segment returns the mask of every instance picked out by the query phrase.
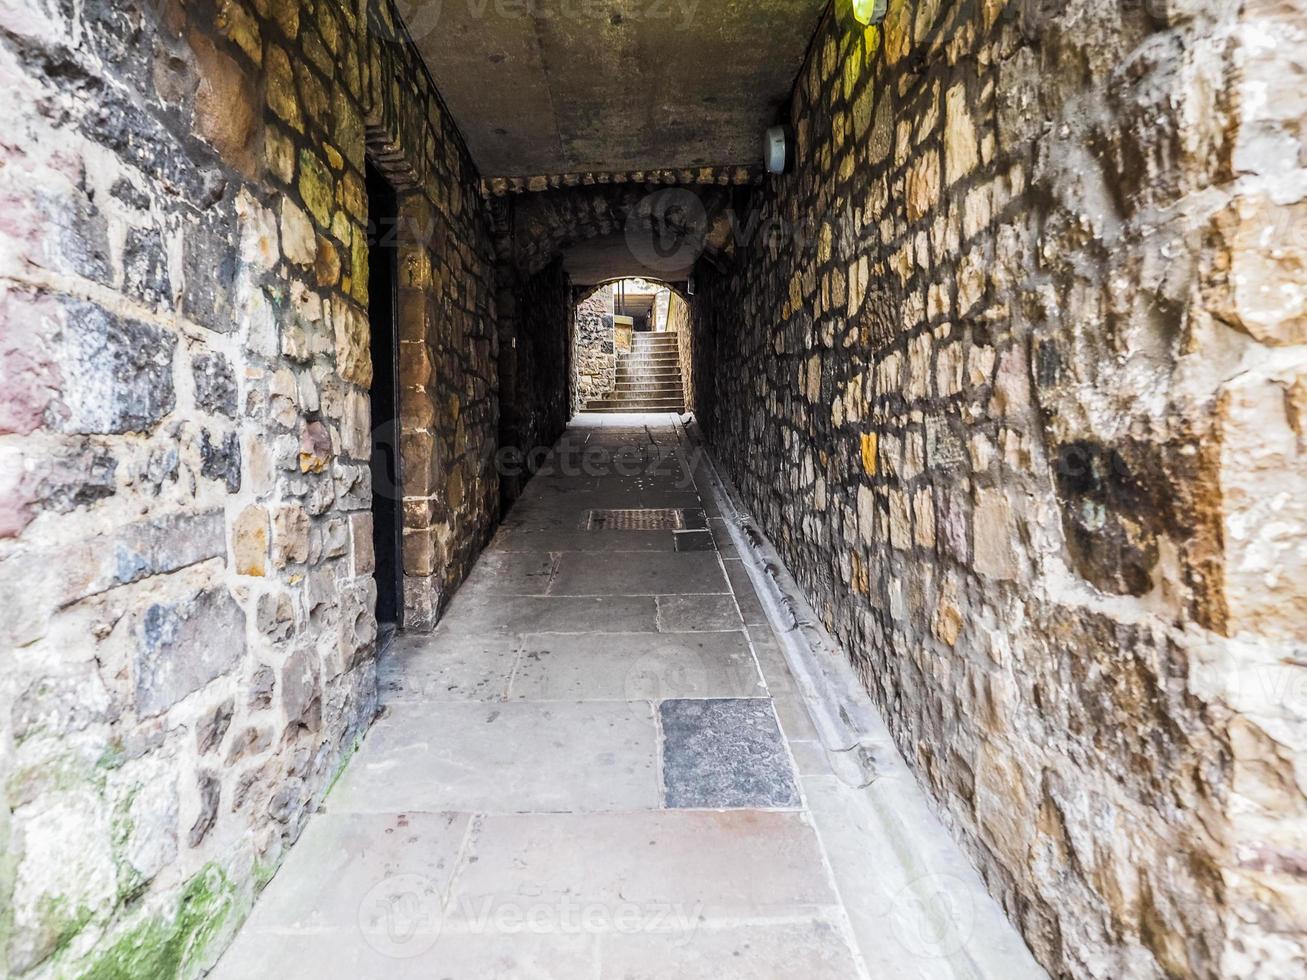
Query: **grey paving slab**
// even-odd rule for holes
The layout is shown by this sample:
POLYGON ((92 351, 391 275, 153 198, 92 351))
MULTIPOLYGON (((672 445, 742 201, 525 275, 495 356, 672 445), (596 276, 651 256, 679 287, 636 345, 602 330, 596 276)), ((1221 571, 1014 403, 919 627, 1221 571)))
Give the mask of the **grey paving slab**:
POLYGON ((396 640, 389 653, 378 662, 378 679, 382 703, 410 701, 491 701, 505 698, 521 642, 514 636, 489 635, 481 639, 466 639, 448 634, 429 635, 405 634, 396 640))
POLYGON ((535 530, 517 528, 502 530, 495 538, 490 547, 492 553, 530 553, 553 552, 610 553, 670 552, 675 551, 675 536, 673 531, 584 531, 573 529, 535 530))
POLYGON ((752 583, 740 560, 724 559, 723 564, 732 589, 735 595, 746 625, 765 625, 769 622, 766 613, 754 590, 752 583))
POLYGON ((630 908, 637 924, 671 927, 666 918, 673 915, 698 923, 760 919, 788 919, 831 905, 836 897, 824 871, 815 831, 804 815, 796 812, 722 811, 653 811, 618 814, 558 814, 484 817, 471 835, 468 861, 454 882, 451 897, 454 902, 475 901, 597 904, 614 917, 620 908, 630 908))
POLYGON ((665 595, 657 597, 657 616, 660 629, 669 632, 740 630, 744 626, 733 596, 728 594, 718 595, 691 595, 687 596, 665 595))
POLYGON ((802 978, 806 980, 852 980, 864 975, 838 921, 815 917, 806 922, 720 927, 703 926, 692 931, 637 932, 600 936, 600 974, 606 980, 767 980, 771 978, 802 978))
POLYGON ((607 554, 602 556, 561 555, 551 586, 551 595, 645 595, 725 593, 730 590, 715 553, 686 553, 682 554, 651 554, 634 561, 625 556, 607 554))
POLYGON ((547 595, 557 558, 551 553, 533 553, 528 555, 488 552, 481 555, 462 587, 470 593, 486 595, 547 595))
POLYGON ((440 903, 447 894, 470 823, 468 814, 440 813, 399 813, 361 814, 329 811, 313 819, 260 899, 246 926, 247 931, 311 931, 353 929, 366 914, 365 903, 387 880, 405 875, 429 901, 440 903))
POLYGON ((805 705, 796 688, 792 693, 778 695, 776 691, 771 694, 776 713, 785 736, 790 739, 809 740, 818 740, 818 734, 805 705))
POLYGON ((714 699, 710 700, 666 700, 659 705, 663 742, 662 765, 666 804, 670 807, 728 808, 733 807, 779 808, 800 806, 801 800, 789 758, 768 699, 714 699))
POLYGON ((561 703, 506 702, 395 704, 373 728, 331 796, 331 807, 349 812, 383 812, 417 810, 490 812, 593 811, 645 808, 659 805, 656 736, 651 706, 618 702, 561 703))
POLYGON ((658 630, 657 605, 654 596, 521 597, 500 597, 485 595, 460 594, 438 627, 436 634, 462 636, 473 634, 518 634, 526 632, 653 632, 658 630))
POLYGON ((824 776, 833 775, 833 771, 824 747, 819 740, 798 740, 790 739, 789 746, 799 776, 824 776))
POLYGON ((659 700, 670 698, 757 697, 766 693, 744 633, 723 633, 563 635, 537 634, 522 637, 522 653, 509 696, 514 699, 547 700, 618 699, 631 700, 659 700))
POLYGON ((271 977, 280 980, 598 980, 598 936, 557 932, 539 935, 526 928, 498 929, 492 925, 475 933, 458 932, 436 918, 409 919, 408 908, 423 916, 429 911, 425 905, 413 902, 413 892, 400 895, 386 906, 392 911, 375 933, 364 933, 360 927, 330 932, 244 932, 209 976, 215 980, 252 980, 271 977))
POLYGON ((723 558, 740 558, 739 552, 726 526, 726 521, 721 518, 715 517, 708 520, 717 549, 723 558))
POLYGON ((937 861, 911 830, 931 819, 921 802, 901 810, 885 777, 860 797, 834 777, 782 650, 714 504, 649 465, 662 454, 673 473, 708 471, 668 416, 600 417, 568 432, 571 455, 559 453, 530 485, 431 635, 401 635, 378 667, 384 712, 213 975, 219 977, 586 980, 882 977, 1033 976, 1027 954, 972 870, 937 861), (581 518, 592 508, 634 509, 684 506, 704 535, 677 535, 670 531, 580 531, 581 518), (571 461, 585 448, 647 467, 639 473, 578 471, 571 461), (938 910, 961 916, 941 931, 938 910))
POLYGON ((748 634, 761 670, 772 697, 779 698, 796 694, 797 688, 781 647, 768 630, 760 634, 758 627, 748 627, 748 634))

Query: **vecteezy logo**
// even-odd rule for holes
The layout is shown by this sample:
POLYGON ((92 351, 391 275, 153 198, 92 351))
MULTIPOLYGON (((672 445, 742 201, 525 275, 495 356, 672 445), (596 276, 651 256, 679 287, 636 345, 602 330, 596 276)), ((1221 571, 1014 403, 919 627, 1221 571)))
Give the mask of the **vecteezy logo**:
POLYGON ((684 271, 696 261, 702 250, 708 223, 707 211, 698 194, 685 188, 668 187, 645 196, 629 213, 625 225, 625 239, 632 257, 653 273, 675 273, 684 271))
POLYGON ((975 909, 966 882, 949 874, 929 874, 911 881, 896 893, 892 903, 891 922, 894 935, 905 949, 914 955, 926 958, 940 958, 949 956, 961 949, 970 937, 974 926, 975 909))
POLYGON ((439 936, 442 924, 442 905, 440 893, 434 881, 424 876, 415 874, 403 874, 384 879, 370 889, 359 906, 358 915, 359 928, 368 945, 381 954, 394 959, 410 959, 421 955, 432 948, 439 936))

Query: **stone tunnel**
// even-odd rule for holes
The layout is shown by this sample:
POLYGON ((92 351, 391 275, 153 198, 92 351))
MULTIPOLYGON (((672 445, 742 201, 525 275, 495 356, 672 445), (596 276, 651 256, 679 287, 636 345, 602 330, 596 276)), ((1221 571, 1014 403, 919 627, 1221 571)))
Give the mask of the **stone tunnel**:
POLYGON ((323 977, 580 978, 1298 978, 1307 953, 1307 2, 1275 0, 0 0, 0 621, 0 975, 21 978, 323 977), (652 283, 666 309, 646 330, 622 306, 628 281, 652 283), (674 392, 682 410, 620 411, 650 394, 674 392))

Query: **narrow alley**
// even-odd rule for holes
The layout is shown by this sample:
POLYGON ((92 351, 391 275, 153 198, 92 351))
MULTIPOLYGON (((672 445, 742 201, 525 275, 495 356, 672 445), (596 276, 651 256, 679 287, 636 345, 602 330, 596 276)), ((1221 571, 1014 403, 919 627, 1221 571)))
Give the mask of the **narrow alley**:
POLYGON ((1300 980, 1307 957, 1307 55, 1307 0, 0 0, 0 814, 0 978, 55 980, 394 978, 571 980, 1176 980, 1300 980))

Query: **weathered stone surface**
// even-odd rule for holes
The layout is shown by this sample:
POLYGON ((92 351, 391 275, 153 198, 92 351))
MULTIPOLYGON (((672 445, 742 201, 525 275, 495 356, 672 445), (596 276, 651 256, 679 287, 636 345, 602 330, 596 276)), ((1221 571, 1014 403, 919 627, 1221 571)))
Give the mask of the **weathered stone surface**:
POLYGON ((201 719, 196 729, 196 750, 202 756, 217 749, 221 744, 230 726, 235 709, 234 700, 229 698, 217 706, 201 719))
POLYGON ((0 189, 6 285, 0 292, 0 319, 23 329, 0 333, 0 605, 0 646, 24 652, 8 669, 18 725, 33 751, 47 743, 68 755, 28 765, 14 780, 0 904, 12 929, 3 959, 12 972, 158 976, 202 974, 227 935, 227 894, 245 894, 277 859, 374 709, 375 594, 371 580, 367 399, 370 382, 364 119, 385 129, 386 167, 406 173, 403 207, 415 215, 408 251, 422 337, 443 368, 424 391, 438 466, 423 479, 445 486, 454 468, 464 483, 459 513, 442 513, 439 559, 406 600, 435 616, 485 540, 499 501, 490 447, 496 438, 496 318, 490 217, 462 142, 387 1, 347 10, 332 0, 309 7, 292 0, 225 0, 205 8, 170 2, 142 16, 102 3, 30 9, 7 19, 11 131, 0 189), (296 639, 319 694, 298 700, 290 739, 276 719, 288 649, 296 639), (233 877, 200 915, 190 888, 209 885, 208 861, 233 877), (158 943, 137 943, 134 927, 166 932, 158 943), (223 775, 228 757, 253 770, 223 775))
POLYGON ((219 353, 205 353, 194 358, 191 363, 197 406, 205 411, 234 418, 237 412, 238 388, 234 370, 230 362, 219 353))
POLYGON ((193 849, 200 846, 216 822, 221 795, 221 782, 215 774, 203 770, 197 776, 197 790, 200 802, 199 811, 188 833, 187 842, 188 846, 193 849))
POLYGON ((338 371, 342 378, 364 388, 370 387, 372 380, 372 366, 369 345, 369 325, 365 316, 353 304, 345 304, 335 317, 335 347, 338 371))
POLYGON ((317 240, 312 223, 306 214, 288 199, 283 198, 281 205, 281 241, 283 254, 292 263, 301 266, 308 266, 314 264, 317 258, 317 240))
POLYGON ((1305 297, 1302 96, 1268 80, 1301 67, 1301 3, 1221 11, 1207 2, 1159 6, 1138 19, 1080 0, 1054 6, 891 0, 883 29, 863 35, 826 24, 797 83, 788 118, 801 150, 792 174, 765 184, 731 223, 780 233, 737 234, 731 263, 699 263, 693 307, 697 416, 731 477, 885 711, 896 740, 1051 974, 1159 976, 1293 975, 1307 932, 1287 854, 1302 835, 1307 803, 1288 766, 1302 767, 1307 710, 1245 678, 1274 663, 1305 612, 1297 582, 1307 524, 1290 486, 1302 483, 1300 348, 1305 297))
POLYGON ((292 726, 300 726, 311 732, 315 732, 320 728, 322 711, 320 682, 318 674, 316 653, 310 648, 298 650, 291 654, 282 670, 280 689, 283 710, 288 724, 292 726))
POLYGON ((223 160, 254 179, 260 175, 264 151, 259 139, 262 119, 261 100, 255 80, 235 60, 217 49, 210 39, 193 31, 188 37, 188 43, 194 53, 199 76, 199 83, 195 95, 196 124, 199 134, 211 144, 223 160))
POLYGON ((172 411, 176 403, 173 376, 173 356, 177 342, 175 335, 153 325, 118 317, 91 303, 69 302, 63 305, 61 330, 56 339, 57 355, 65 378, 75 378, 77 383, 62 390, 59 404, 46 410, 52 424, 65 433, 119 433, 149 430, 172 411))
POLYGON ((240 490, 242 477, 242 460, 239 436, 234 432, 227 432, 220 435, 212 434, 206 429, 202 431, 200 448, 201 462, 201 475, 207 478, 220 481, 225 485, 228 493, 236 493, 240 490))
POLYGON ((242 510, 232 527, 232 548, 235 572, 239 575, 261 577, 266 574, 269 543, 268 514, 262 507, 251 505, 242 510))
POLYGON ((158 715, 183 698, 236 668, 246 651, 244 613, 227 591, 220 588, 198 592, 180 600, 152 604, 136 615, 132 631, 136 648, 134 666, 135 704, 143 716, 158 715))
POLYGON ((298 187, 302 201, 317 222, 320 228, 330 228, 334 196, 334 187, 330 171, 317 155, 306 149, 301 149, 299 157, 299 170, 298 187))

